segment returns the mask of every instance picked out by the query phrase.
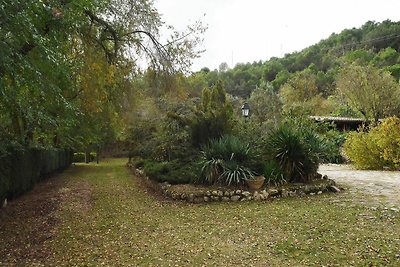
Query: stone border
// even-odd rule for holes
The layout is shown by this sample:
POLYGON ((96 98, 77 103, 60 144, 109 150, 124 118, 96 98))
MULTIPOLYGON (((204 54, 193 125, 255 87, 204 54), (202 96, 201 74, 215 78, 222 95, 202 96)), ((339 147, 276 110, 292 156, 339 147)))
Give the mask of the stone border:
POLYGON ((261 201, 277 198, 300 197, 318 195, 322 194, 324 192, 338 192, 342 191, 338 188, 333 180, 327 179, 325 183, 317 185, 309 184, 290 185, 286 188, 271 188, 253 191, 252 190, 230 189, 222 189, 224 188, 207 190, 200 192, 194 192, 182 193, 174 190, 174 186, 167 183, 161 183, 161 189, 163 194, 175 200, 181 200, 193 203, 225 202, 261 201))
MULTIPOLYGON (((179 192, 173 189, 177 187, 166 182, 159 184, 162 192, 166 196, 174 200, 186 201, 192 203, 228 202, 260 201, 270 200, 276 198, 299 197, 319 195, 325 192, 341 192, 334 181, 324 176, 320 183, 310 184, 291 184, 285 187, 277 188, 264 188, 261 190, 249 190, 225 188, 206 188, 208 187, 201 188, 195 192, 179 192)), ((149 179, 144 173, 143 170, 132 168, 137 176, 144 178, 149 179)))

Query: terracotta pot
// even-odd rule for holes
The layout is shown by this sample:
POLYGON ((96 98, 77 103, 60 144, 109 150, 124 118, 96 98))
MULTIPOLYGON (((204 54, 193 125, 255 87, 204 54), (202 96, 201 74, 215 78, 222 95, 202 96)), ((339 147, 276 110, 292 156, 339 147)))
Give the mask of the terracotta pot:
POLYGON ((254 178, 250 180, 246 180, 247 183, 250 189, 256 190, 261 188, 263 186, 265 179, 265 177, 263 176, 255 176, 254 178))

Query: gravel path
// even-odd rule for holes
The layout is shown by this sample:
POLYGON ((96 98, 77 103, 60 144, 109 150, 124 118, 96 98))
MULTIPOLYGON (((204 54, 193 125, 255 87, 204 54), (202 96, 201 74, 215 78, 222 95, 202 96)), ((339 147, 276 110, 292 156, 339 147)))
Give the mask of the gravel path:
POLYGON ((360 200, 360 196, 367 202, 374 204, 382 204, 388 207, 397 209, 400 208, 400 172, 396 171, 373 171, 357 170, 353 169, 351 165, 341 165, 329 164, 327 165, 321 165, 319 171, 321 174, 326 175, 337 182, 341 186, 347 189, 347 191, 356 200, 360 200))

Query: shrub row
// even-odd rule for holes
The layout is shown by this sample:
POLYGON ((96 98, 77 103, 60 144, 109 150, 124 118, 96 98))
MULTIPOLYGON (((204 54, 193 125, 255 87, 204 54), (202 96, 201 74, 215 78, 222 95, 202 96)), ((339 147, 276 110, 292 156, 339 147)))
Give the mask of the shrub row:
POLYGON ((29 190, 37 183, 55 172, 63 170, 71 164, 73 155, 71 151, 53 149, 23 148, 8 148, 8 153, 0 158, 0 203, 2 203, 5 198, 13 198, 20 195, 29 190))
POLYGON ((190 162, 182 163, 177 161, 163 162, 159 162, 152 160, 147 160, 137 159, 132 162, 133 166, 138 169, 144 169, 144 171, 149 178, 155 181, 160 183, 165 182, 172 184, 186 184, 194 181, 197 177, 199 166, 194 162, 190 162))
MULTIPOLYGON (((85 162, 86 158, 85 157, 85 153, 83 152, 77 152, 73 154, 73 162, 80 163, 85 162)), ((90 152, 88 156, 89 156, 88 161, 91 162, 95 160, 97 156, 97 153, 95 152, 90 152)))

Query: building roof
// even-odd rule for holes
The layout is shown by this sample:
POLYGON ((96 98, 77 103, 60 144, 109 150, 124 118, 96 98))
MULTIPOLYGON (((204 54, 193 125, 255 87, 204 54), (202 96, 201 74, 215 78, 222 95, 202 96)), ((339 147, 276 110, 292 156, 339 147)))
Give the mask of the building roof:
POLYGON ((361 118, 342 117, 329 116, 311 116, 309 117, 317 121, 324 121, 341 122, 352 122, 359 123, 366 122, 365 119, 361 118))

